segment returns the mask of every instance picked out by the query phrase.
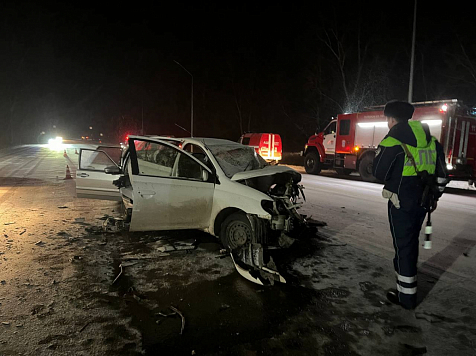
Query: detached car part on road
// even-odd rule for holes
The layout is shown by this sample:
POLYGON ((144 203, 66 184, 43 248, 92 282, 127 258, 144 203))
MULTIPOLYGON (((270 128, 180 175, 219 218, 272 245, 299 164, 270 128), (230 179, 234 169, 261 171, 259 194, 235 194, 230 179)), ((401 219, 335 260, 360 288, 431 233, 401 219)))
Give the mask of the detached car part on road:
POLYGON ((123 148, 121 161, 118 165, 105 150, 80 149, 76 183, 77 197, 123 200, 130 231, 142 231, 188 229, 200 229, 220 238, 222 243, 231 253, 239 273, 251 281, 262 284, 277 281, 286 282, 277 271, 273 261, 266 253, 269 248, 288 247, 294 242, 293 235, 305 225, 305 219, 297 211, 301 204, 298 200, 302 197, 301 174, 285 166, 270 166, 250 147, 226 140, 206 138, 179 138, 130 136, 127 147, 123 148))

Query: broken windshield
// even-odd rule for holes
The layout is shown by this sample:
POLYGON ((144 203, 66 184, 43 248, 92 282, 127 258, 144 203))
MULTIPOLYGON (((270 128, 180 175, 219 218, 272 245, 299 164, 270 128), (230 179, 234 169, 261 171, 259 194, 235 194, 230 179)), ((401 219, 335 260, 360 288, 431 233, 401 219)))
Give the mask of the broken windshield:
POLYGON ((252 170, 260 169, 268 165, 264 159, 255 152, 254 148, 250 147, 242 146, 234 144, 236 145, 217 145, 208 147, 214 156, 227 177, 230 178, 237 173, 252 170))

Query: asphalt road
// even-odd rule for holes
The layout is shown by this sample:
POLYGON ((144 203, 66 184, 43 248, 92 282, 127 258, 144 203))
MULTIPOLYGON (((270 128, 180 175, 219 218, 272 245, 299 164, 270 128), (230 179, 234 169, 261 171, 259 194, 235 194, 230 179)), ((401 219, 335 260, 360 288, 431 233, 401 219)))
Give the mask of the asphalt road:
POLYGON ((421 303, 415 311, 406 311, 385 302, 385 291, 394 286, 392 262, 393 249, 386 216, 386 201, 381 198, 381 185, 359 181, 358 175, 340 178, 330 171, 318 176, 302 175, 307 199, 301 212, 328 224, 314 236, 307 236, 288 251, 278 251, 275 259, 289 283, 265 288, 251 284, 236 274, 229 258, 219 254, 221 246, 212 236, 195 231, 134 234, 116 232, 102 233, 100 216, 118 214, 117 203, 75 198, 73 180, 64 180, 66 164, 75 173, 79 145, 69 144, 55 151, 40 145, 20 146, 0 151, 0 355, 93 355, 220 354, 253 355, 257 354, 342 355, 451 355, 474 355, 476 351, 476 288, 475 271, 476 191, 463 183, 453 183, 441 200, 433 218, 433 250, 420 250, 418 281, 421 303), (163 255, 156 246, 186 240, 200 241, 193 251, 163 255), (180 310, 186 323, 181 336, 181 317, 171 314, 170 305, 180 310))

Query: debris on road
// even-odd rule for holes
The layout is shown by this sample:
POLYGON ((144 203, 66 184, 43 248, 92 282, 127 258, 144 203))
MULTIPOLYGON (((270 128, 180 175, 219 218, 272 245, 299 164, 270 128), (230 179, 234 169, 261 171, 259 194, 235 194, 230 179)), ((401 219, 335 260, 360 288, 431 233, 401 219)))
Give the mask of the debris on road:
POLYGON ((58 206, 59 209, 66 209, 69 207, 67 206, 58 206))
POLYGON ((90 325, 91 322, 89 321, 79 330, 79 334, 80 333, 85 330, 85 328, 89 325, 90 325))
POLYGON ((25 229, 18 235, 23 235, 26 231, 26 229, 25 229))
POLYGON ((16 223, 14 222, 7 222, 2 225, 11 225, 16 223))
POLYGON ((76 255, 72 257, 68 260, 71 262, 75 261, 76 260, 81 260, 82 258, 83 257, 79 256, 76 255))
POLYGON ((112 283, 113 286, 114 284, 119 278, 123 273, 123 268, 122 263, 119 265, 120 271, 119 273, 112 283))
POLYGON ((177 251, 189 250, 193 250, 196 249, 197 245, 197 241, 194 239, 190 239, 182 241, 178 240, 172 241, 168 240, 167 242, 163 241, 159 241, 159 243, 164 245, 158 247, 157 250, 163 253, 177 251))
POLYGON ((170 309, 176 312, 181 318, 181 322, 182 322, 180 334, 181 336, 183 333, 183 332, 185 325, 185 319, 182 313, 176 308, 172 306, 170 306, 170 309))
POLYGON ((230 308, 230 305, 226 304, 222 304, 219 309, 220 311, 225 310, 230 308))
POLYGON ((177 314, 177 312, 175 312, 167 314, 160 312, 159 311, 156 315, 162 316, 165 317, 173 316, 177 314))
POLYGON ((45 243, 41 240, 40 240, 36 242, 35 241, 35 245, 39 246, 44 244, 45 243))
POLYGON ((103 228, 103 232, 110 232, 114 233, 119 231, 125 228, 124 219, 105 215, 107 217, 104 221, 102 226, 103 228))

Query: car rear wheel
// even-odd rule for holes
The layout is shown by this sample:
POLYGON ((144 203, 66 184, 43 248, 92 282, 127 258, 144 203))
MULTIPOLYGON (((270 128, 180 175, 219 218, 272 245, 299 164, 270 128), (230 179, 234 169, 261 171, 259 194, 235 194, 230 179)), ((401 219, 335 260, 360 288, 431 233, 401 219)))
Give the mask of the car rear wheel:
POLYGON ((375 156, 375 152, 371 152, 367 153, 361 158, 359 166, 359 172, 362 179, 363 180, 369 182, 376 182, 376 178, 374 177, 372 172, 373 166, 373 160, 375 156))
POLYGON ((321 170, 321 166, 320 157, 318 153, 314 152, 310 152, 306 154, 304 161, 304 165, 305 167, 306 173, 311 174, 319 174, 321 170))
POLYGON ((225 219, 221 226, 220 233, 220 239, 223 245, 226 249, 231 250, 238 248, 242 246, 252 239, 252 229, 250 221, 244 213, 233 213, 225 219))

